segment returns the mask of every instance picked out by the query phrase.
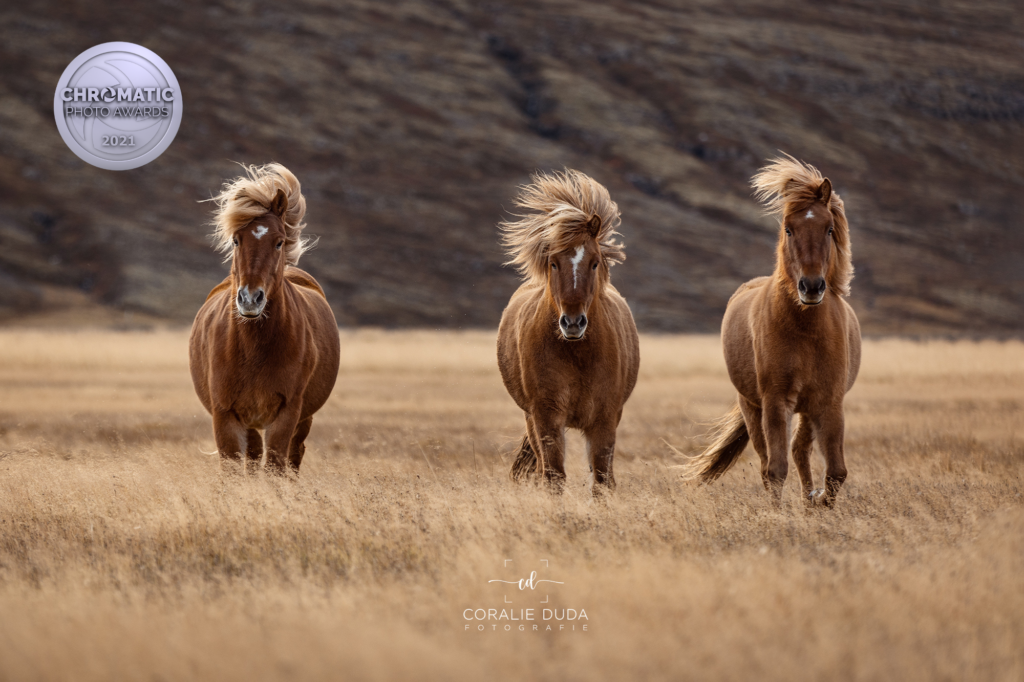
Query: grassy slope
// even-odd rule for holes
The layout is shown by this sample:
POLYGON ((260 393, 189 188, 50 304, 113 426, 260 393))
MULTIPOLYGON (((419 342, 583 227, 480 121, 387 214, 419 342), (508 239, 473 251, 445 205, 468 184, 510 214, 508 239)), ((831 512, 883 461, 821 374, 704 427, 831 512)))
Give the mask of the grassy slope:
POLYGON ((224 270, 204 239, 209 204, 196 204, 238 171, 229 161, 281 161, 298 173, 308 195, 310 231, 323 239, 303 263, 324 283, 342 324, 491 327, 515 286, 514 274, 502 268, 494 226, 520 183, 535 169, 581 168, 607 185, 623 209, 629 258, 614 277, 646 330, 713 331, 735 285, 772 267, 771 227, 751 201, 746 181, 765 158, 783 149, 820 166, 848 201, 858 273, 853 300, 868 332, 1018 331, 1024 298, 1019 271, 1024 235, 1018 228, 1024 182, 1019 17, 1003 2, 799 4, 770 2, 719 3, 527 2, 513 4, 418 0, 382 5, 372 2, 274 4, 237 1, 208 4, 51 3, 45 0, 0 9, 0 284, 5 290, 0 312, 9 315, 68 303, 42 285, 84 290, 93 299, 138 313, 187 321, 224 270), (112 173, 84 166, 64 146, 52 121, 53 84, 74 54, 106 40, 132 40, 152 48, 173 66, 185 92, 185 118, 176 142, 158 161, 134 172, 112 173))

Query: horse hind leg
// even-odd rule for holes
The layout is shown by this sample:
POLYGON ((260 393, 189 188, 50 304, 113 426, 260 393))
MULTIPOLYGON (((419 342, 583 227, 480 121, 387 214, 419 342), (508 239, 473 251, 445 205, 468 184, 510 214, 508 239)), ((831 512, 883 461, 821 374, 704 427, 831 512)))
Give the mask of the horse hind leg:
POLYGON ((764 399, 762 406, 762 421, 767 449, 767 466, 763 471, 763 478, 766 489, 770 492, 775 503, 780 505, 784 485, 788 472, 788 463, 790 440, 790 424, 791 414, 785 401, 778 397, 764 399))
POLYGON ((792 445, 792 456, 800 479, 802 492, 805 499, 809 499, 813 489, 813 481, 810 463, 810 458, 813 447, 814 433, 811 421, 807 415, 801 413, 792 445))
POLYGON ((517 456, 510 474, 513 480, 519 480, 533 473, 543 477, 554 492, 559 493, 563 490, 565 481, 564 458, 564 424, 556 417, 543 415, 539 418, 527 417, 527 433, 517 452, 517 456))
POLYGON ((739 404, 749 435, 751 443, 760 460, 762 478, 767 489, 768 487, 768 451, 762 422, 763 418, 762 410, 759 406, 752 403, 742 396, 739 396, 739 404))
POLYGON ((528 435, 524 435, 521 442, 515 451, 515 459, 510 470, 510 478, 517 483, 536 474, 537 466, 537 458, 536 453, 533 449, 528 435))
POLYGON ((245 469, 248 474, 255 474, 259 469, 263 455, 263 440, 258 430, 254 429, 248 429, 246 433, 247 442, 246 445, 246 458, 245 469))
POLYGON ((845 465, 844 446, 845 418, 841 405, 822 416, 818 421, 819 445, 826 461, 825 482, 824 489, 813 491, 810 496, 813 502, 829 508, 833 507, 837 495, 847 476, 847 470, 845 465))
POLYGON ((295 432, 289 446, 289 453, 288 458, 289 466, 293 471, 297 473, 304 455, 305 449, 304 442, 311 428, 312 422, 312 416, 299 422, 296 427, 295 432))

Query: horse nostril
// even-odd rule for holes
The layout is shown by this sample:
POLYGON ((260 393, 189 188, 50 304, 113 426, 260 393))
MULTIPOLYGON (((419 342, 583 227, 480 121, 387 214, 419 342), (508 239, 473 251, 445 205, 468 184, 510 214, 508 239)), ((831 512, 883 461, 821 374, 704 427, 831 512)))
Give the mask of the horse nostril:
POLYGON ((562 315, 559 320, 559 325, 563 328, 568 327, 570 323, 569 319, 566 315, 562 315))
POLYGON ((264 299, 264 291, 260 288, 256 293, 254 300, 255 304, 260 304, 264 299))
POLYGON ((586 327, 588 321, 586 315, 584 314, 585 315, 581 315, 579 319, 579 323, 578 323, 580 327, 586 327))
POLYGON ((814 296, 818 296, 824 293, 826 286, 825 280, 822 278, 817 278, 813 280, 809 280, 808 278, 801 278, 798 283, 798 289, 801 294, 814 296))

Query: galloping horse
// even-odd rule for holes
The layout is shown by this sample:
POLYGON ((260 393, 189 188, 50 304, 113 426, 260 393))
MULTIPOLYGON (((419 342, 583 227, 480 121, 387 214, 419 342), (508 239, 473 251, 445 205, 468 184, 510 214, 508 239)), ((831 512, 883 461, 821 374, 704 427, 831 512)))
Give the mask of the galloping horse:
POLYGON ((610 283, 610 266, 625 259, 624 246, 615 240, 620 219, 618 208, 603 186, 578 171, 568 170, 563 173, 534 175, 532 184, 522 188, 515 204, 528 212, 514 222, 502 221, 503 243, 525 281, 513 295, 501 318, 497 346, 499 367, 506 388, 526 415, 526 434, 518 447, 510 475, 516 482, 532 474, 540 474, 559 492, 564 484, 565 427, 581 429, 586 438, 595 495, 614 488, 613 461, 616 432, 624 404, 635 386, 639 364, 639 340, 628 304, 610 283))
POLYGON ((737 407, 720 420, 716 439, 703 453, 686 464, 684 477, 706 481, 717 479, 730 468, 750 440, 760 458, 763 483, 778 502, 787 475, 791 416, 800 414, 791 449, 806 500, 831 508, 847 474, 844 458, 844 396, 854 384, 861 360, 860 327, 855 313, 845 300, 853 274, 849 230, 842 200, 818 170, 787 155, 769 162, 751 180, 758 199, 765 204, 768 213, 781 217, 774 275, 757 278, 742 285, 729 300, 722 327, 722 340, 729 376, 739 394, 737 407), (809 456, 816 438, 826 462, 824 489, 814 490, 809 456))
POLYGON ((297 178, 280 164, 246 168, 247 174, 225 185, 215 200, 217 207, 214 237, 220 250, 233 260, 229 277, 211 291, 195 319, 190 338, 190 369, 197 396, 212 417, 216 443, 222 461, 241 463, 244 453, 249 471, 256 471, 264 454, 260 430, 265 430, 268 469, 281 474, 287 466, 298 472, 314 413, 322 407, 333 389, 339 369, 340 346, 337 322, 318 282, 294 265, 311 244, 301 237, 306 204, 297 178))

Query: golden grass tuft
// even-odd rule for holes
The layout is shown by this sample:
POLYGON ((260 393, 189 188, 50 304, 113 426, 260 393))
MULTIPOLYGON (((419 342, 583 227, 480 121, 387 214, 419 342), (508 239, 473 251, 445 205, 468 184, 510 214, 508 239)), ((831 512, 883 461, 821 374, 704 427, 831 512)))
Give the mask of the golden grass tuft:
POLYGON ((832 512, 806 512, 791 476, 781 510, 768 504, 750 451, 716 484, 699 486, 682 481, 668 442, 691 456, 705 445, 703 424, 725 413, 735 402, 714 337, 644 336, 642 374, 619 431, 615 495, 592 500, 579 437, 570 437, 567 487, 561 496, 509 481, 507 452, 522 438, 523 419, 503 388, 494 365, 494 333, 343 332, 342 372, 334 395, 315 423, 299 480, 220 475, 209 425, 188 381, 185 332, 124 333, 0 331, 0 679, 326 679, 330 678, 741 679, 1021 679, 1024 671, 1024 448, 1016 435, 1024 407, 1024 344, 878 341, 866 343, 863 376, 847 402, 849 480, 832 512), (587 609, 588 631, 465 631, 465 608, 539 607, 542 596, 486 582, 527 576, 531 569, 565 583, 549 591, 551 606, 587 609))

